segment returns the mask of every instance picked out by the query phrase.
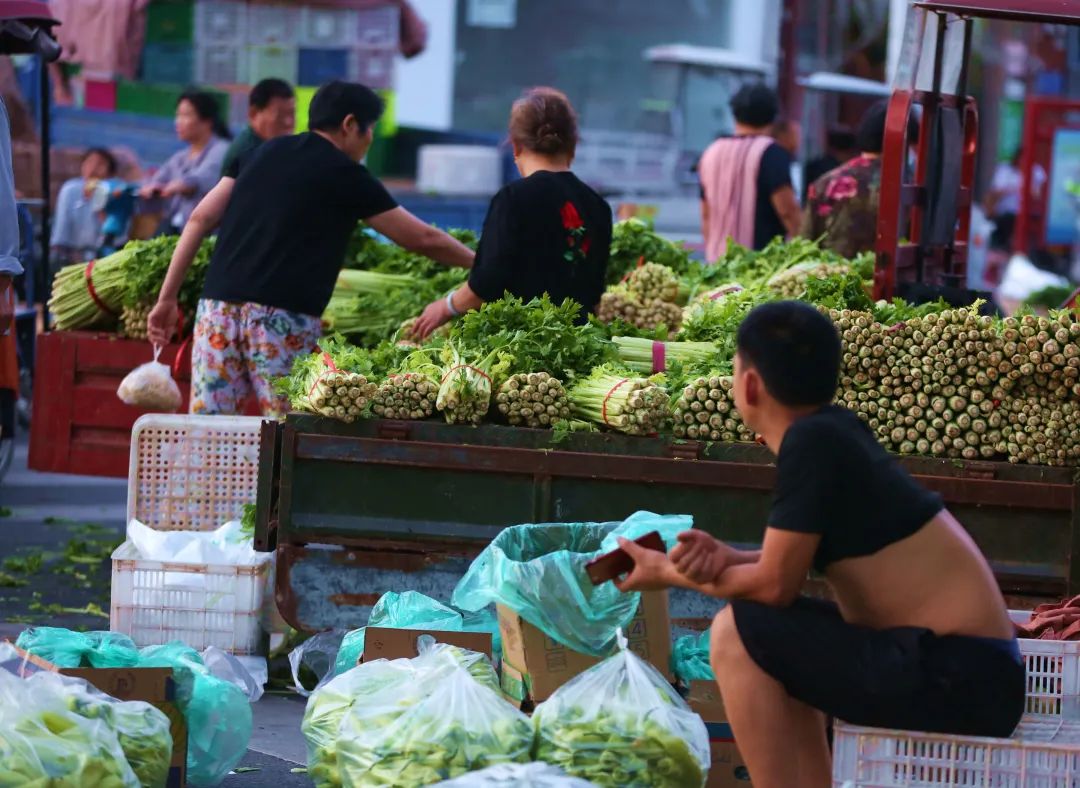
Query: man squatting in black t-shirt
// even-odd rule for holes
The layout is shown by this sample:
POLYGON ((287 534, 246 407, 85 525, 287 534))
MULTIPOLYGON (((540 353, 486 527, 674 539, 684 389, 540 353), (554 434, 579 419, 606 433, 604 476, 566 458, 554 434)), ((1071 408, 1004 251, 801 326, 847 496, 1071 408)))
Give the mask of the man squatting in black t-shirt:
POLYGON ((635 569, 617 584, 623 591, 682 587, 732 601, 714 619, 710 642, 711 660, 738 746, 757 788, 830 785, 830 758, 826 743, 825 714, 858 725, 967 735, 1009 736, 1024 711, 1025 676, 1011 624, 993 574, 977 547, 936 495, 919 486, 852 413, 834 405, 841 353, 840 339, 832 323, 808 304, 780 301, 754 309, 738 329, 734 395, 739 414, 777 456, 777 475, 772 506, 761 551, 741 552, 699 530, 684 532, 668 556, 625 541, 621 545, 636 561, 635 569), (837 603, 799 596, 811 565, 824 574, 837 603))
POLYGON ((181 234, 157 303, 148 319, 149 339, 158 347, 169 342, 178 323, 177 294, 203 239, 221 224, 199 306, 193 336, 191 413, 236 414, 253 395, 263 415, 281 417, 289 403, 273 390, 273 379, 289 374, 295 357, 313 351, 321 332, 320 318, 330 298, 346 254, 349 239, 361 220, 403 247, 450 266, 471 267, 474 256, 470 249, 399 207, 380 182, 360 162, 372 144, 374 126, 384 108, 375 92, 359 84, 332 82, 320 88, 310 103, 308 133, 273 139, 244 154, 235 169, 239 177, 224 177, 196 208, 181 234))

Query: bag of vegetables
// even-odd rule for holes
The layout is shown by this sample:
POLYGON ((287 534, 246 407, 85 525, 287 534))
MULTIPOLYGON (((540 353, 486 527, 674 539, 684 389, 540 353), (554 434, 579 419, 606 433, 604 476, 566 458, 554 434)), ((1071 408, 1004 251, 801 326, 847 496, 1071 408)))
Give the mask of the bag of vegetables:
POLYGON ((343 784, 348 788, 367 788, 374 785, 407 788, 429 785, 498 763, 525 763, 532 759, 533 729, 527 717, 502 698, 492 687, 478 682, 471 671, 448 660, 446 647, 421 645, 421 654, 415 659, 416 677, 403 686, 389 686, 353 704, 341 723, 338 742, 338 762, 343 784))
POLYGON ((0 788, 25 788, 29 786, 94 786, 98 788, 139 788, 139 781, 126 759, 115 732, 105 719, 87 719, 68 708, 65 698, 46 682, 24 680, 0 670, 0 788))
POLYGON ((578 778, 568 776, 561 770, 549 764, 538 762, 525 764, 500 764, 475 772, 471 772, 461 777, 438 783, 441 788, 590 788, 594 784, 578 778))
POLYGON ((494 602, 503 604, 565 646, 594 656, 605 656, 611 652, 618 629, 627 625, 637 612, 640 593, 621 593, 611 582, 594 586, 583 568, 588 561, 618 547, 617 537, 634 539, 657 530, 669 546, 674 545, 677 534, 692 527, 693 518, 683 515, 664 516, 640 511, 622 523, 563 523, 514 526, 503 530, 474 561, 455 589, 451 601, 455 607, 468 611, 479 611, 494 602))
POLYGON ((16 642, 17 646, 61 668, 75 668, 88 666, 96 668, 131 667, 138 663, 138 652, 135 643, 126 635, 110 631, 79 632, 57 627, 31 627, 20 633, 16 642))
POLYGON ((589 780, 599 786, 646 788, 690 788, 704 785, 710 762, 709 740, 705 725, 658 671, 627 649, 627 641, 619 632, 619 652, 571 680, 535 709, 533 720, 537 733, 536 758, 560 767, 569 774, 589 780))
POLYGON ((50 693, 62 698, 68 710, 87 720, 100 720, 115 732, 120 746, 140 785, 144 788, 164 788, 167 781, 173 747, 169 719, 165 714, 150 704, 139 701, 119 701, 103 693, 84 680, 41 671, 26 678, 26 686, 31 692, 50 693))

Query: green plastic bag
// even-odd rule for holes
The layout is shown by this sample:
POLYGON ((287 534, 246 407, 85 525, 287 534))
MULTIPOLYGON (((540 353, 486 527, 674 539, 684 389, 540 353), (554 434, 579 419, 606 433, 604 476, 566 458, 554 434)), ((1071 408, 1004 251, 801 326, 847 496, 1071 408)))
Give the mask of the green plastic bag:
MULTIPOLYGON (((493 653, 499 653, 498 623, 490 608, 474 612, 463 613, 419 592, 407 591, 402 593, 388 592, 381 597, 373 608, 367 626, 407 629, 423 629, 439 631, 470 632, 487 632, 493 635, 493 653)), ((347 633, 342 640, 334 665, 334 675, 339 675, 355 666, 363 653, 365 627, 347 633)))
POLYGON ((585 573, 585 563, 618 547, 617 537, 635 539, 652 531, 658 531, 669 547, 674 545, 678 533, 693 528, 693 518, 686 515, 664 516, 640 511, 623 522, 519 525, 504 529, 475 560, 454 591, 451 601, 454 606, 466 611, 480 611, 494 602, 504 604, 563 645, 592 656, 605 656, 613 649, 618 628, 625 628, 636 613, 640 598, 640 593, 621 593, 612 582, 594 586, 585 573))
POLYGON ((715 675, 711 667, 709 659, 710 653, 710 631, 706 630, 698 635, 685 635, 676 640, 673 647, 671 659, 671 669, 677 679, 685 684, 698 680, 715 680, 715 675))
POLYGON ((247 696, 236 685, 213 676, 206 667, 197 652, 177 640, 164 645, 144 648, 140 653, 139 667, 172 667, 177 688, 177 704, 187 723, 188 731, 188 751, 187 758, 188 782, 195 786, 211 786, 220 783, 246 754, 252 731, 252 712, 247 696))
POLYGON ((35 627, 22 631, 16 642, 17 646, 62 668, 92 667, 96 668, 131 667, 138 663, 138 651, 133 641, 127 636, 119 633, 104 631, 85 633, 54 627, 35 627))

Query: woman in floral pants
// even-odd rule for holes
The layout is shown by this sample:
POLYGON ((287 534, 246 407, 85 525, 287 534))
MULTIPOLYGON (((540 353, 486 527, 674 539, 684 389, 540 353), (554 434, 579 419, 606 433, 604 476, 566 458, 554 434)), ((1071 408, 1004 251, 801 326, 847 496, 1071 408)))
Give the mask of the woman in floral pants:
POLYGON ((193 339, 190 413, 207 415, 243 413, 246 402, 254 398, 262 415, 281 419, 289 409, 288 398, 275 392, 275 379, 288 375, 296 357, 314 351, 321 335, 321 322, 318 318, 252 303, 233 303, 204 299, 199 304, 193 339))

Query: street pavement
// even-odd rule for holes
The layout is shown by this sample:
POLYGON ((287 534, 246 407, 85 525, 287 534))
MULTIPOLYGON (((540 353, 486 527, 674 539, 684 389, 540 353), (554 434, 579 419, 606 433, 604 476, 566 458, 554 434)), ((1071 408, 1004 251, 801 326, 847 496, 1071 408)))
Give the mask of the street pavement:
MULTIPOLYGON (((124 537, 126 504, 126 480, 35 473, 27 469, 26 435, 20 436, 11 470, 0 484, 0 639, 15 639, 26 626, 36 624, 82 629, 108 629, 110 563, 108 555, 124 537)), ((288 788, 312 785, 305 774, 292 773, 307 761, 300 727, 305 699, 294 695, 267 694, 253 706, 253 730, 250 747, 239 769, 224 780, 226 788, 288 788)))

